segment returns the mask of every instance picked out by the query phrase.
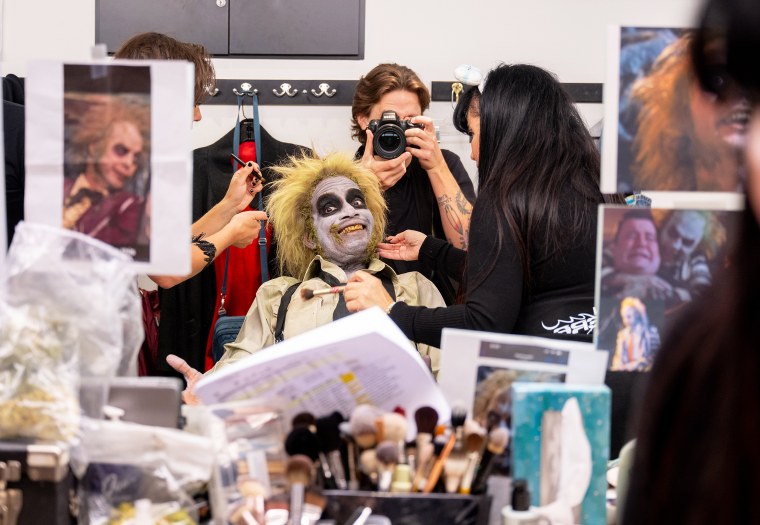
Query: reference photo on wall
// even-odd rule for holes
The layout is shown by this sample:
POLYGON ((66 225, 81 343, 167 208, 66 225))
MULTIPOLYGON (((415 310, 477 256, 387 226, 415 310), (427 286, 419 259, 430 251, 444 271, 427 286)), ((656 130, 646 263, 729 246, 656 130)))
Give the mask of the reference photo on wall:
POLYGON ((597 263, 596 306, 599 318, 596 339, 596 348, 609 352, 609 369, 614 370, 648 370, 674 317, 691 301, 699 296, 731 265, 726 253, 735 236, 736 212, 694 209, 664 209, 606 206, 600 209, 599 253, 597 263))
MULTIPOLYGON (((751 108, 748 95, 726 77, 724 81, 716 82, 714 92, 707 92, 700 87, 691 66, 690 47, 694 35, 692 30, 672 28, 617 27, 610 32, 608 46, 609 54, 605 94, 606 125, 602 142, 603 150, 602 184, 604 191, 629 193, 640 191, 709 191, 732 192, 740 191, 740 149, 744 146, 751 108)), ((716 77, 721 77, 721 71, 716 67, 716 77)))
POLYGON ((97 65, 64 65, 64 158, 63 227, 84 233, 125 251, 137 261, 150 260, 150 114, 150 69, 146 67, 113 66, 106 69, 97 65))

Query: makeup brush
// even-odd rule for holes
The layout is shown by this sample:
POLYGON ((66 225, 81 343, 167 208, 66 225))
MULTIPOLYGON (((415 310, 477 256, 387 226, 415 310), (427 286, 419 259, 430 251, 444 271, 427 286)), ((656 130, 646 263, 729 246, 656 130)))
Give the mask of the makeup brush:
POLYGON ((468 458, 464 442, 464 427, 467 421, 466 417, 467 411, 463 405, 455 405, 452 409, 451 422, 453 430, 453 436, 455 441, 450 454, 444 463, 445 484, 446 492, 450 494, 457 492, 467 467, 468 462, 468 458))
POLYGON ((331 486, 332 482, 332 475, 325 472, 323 467, 323 463, 320 459, 321 452, 318 439, 316 434, 310 430, 308 426, 300 426, 293 429, 287 434, 284 445, 286 453, 290 456, 300 455, 304 455, 311 459, 316 465, 321 474, 320 479, 321 484, 331 486))
POLYGON ((357 447, 350 430, 350 426, 348 421, 345 421, 339 424, 339 428, 341 435, 341 439, 345 442, 348 470, 348 479, 347 481, 349 490, 359 490, 359 484, 356 470, 358 458, 357 457, 357 447))
POLYGON ((383 414, 382 410, 372 405, 366 404, 360 404, 355 407, 350 416, 349 421, 349 427, 352 435, 356 443, 360 448, 365 449, 373 447, 377 442, 375 422, 377 418, 383 414))
POLYGON ((367 477, 370 481, 372 485, 376 488, 378 475, 377 472, 378 462, 375 450, 374 448, 364 450, 360 455, 359 460, 359 468, 367 477))
POLYGON ((346 285, 338 285, 330 288, 319 289, 317 290, 313 290, 306 288, 301 289, 300 292, 302 299, 307 300, 311 299, 316 296, 332 294, 342 293, 346 285))
POLYGON ((412 484, 412 490, 417 491, 421 490, 425 487, 426 475, 429 471, 435 458, 435 446, 433 442, 428 442, 421 445, 417 450, 417 466, 412 484))
POLYGON ((300 455, 304 455, 308 457, 313 461, 319 460, 319 444, 317 436, 307 427, 295 427, 287 434, 284 445, 286 451, 289 456, 300 455))
POLYGON ((472 484, 472 492, 477 493, 481 493, 485 491, 487 483, 487 479, 499 458, 505 451, 509 441, 510 434, 506 426, 499 426, 489 432, 487 442, 486 448, 483 454, 476 474, 472 484))
POLYGON ((301 448, 292 442, 289 444, 288 440, 292 436, 289 434, 286 438, 286 451, 289 455, 302 454, 306 455, 314 461, 321 474, 323 483, 325 488, 336 488, 336 483, 328 459, 325 454, 317 432, 317 420, 313 414, 305 411, 295 415, 291 421, 293 429, 290 433, 298 438, 301 448), (313 439, 304 433, 303 430, 307 430, 313 435, 313 439), (288 449, 289 446, 294 449, 292 453, 288 449), (316 457, 313 455, 316 449, 316 457))
POLYGON ((264 523, 265 517, 265 509, 264 505, 266 494, 266 489, 260 482, 252 478, 246 474, 238 478, 237 483, 238 490, 244 499, 242 504, 230 514, 228 521, 234 525, 259 525, 264 523))
POLYGON ((305 427, 312 431, 312 432, 316 432, 316 418, 312 413, 308 412, 300 412, 293 417, 291 421, 291 427, 294 428, 301 427, 305 427))
POLYGON ((398 446, 396 442, 388 440, 380 442, 375 449, 377 461, 378 479, 378 490, 382 492, 389 492, 391 485, 395 467, 399 460, 398 451, 398 446))
POLYGON ((341 443, 341 439, 339 425, 344 419, 340 412, 336 411, 327 416, 316 419, 316 429, 321 451, 324 455, 329 466, 337 488, 344 490, 348 487, 340 451, 341 443))
POLYGON ((313 463, 309 457, 302 455, 295 455, 288 459, 286 467, 286 475, 288 483, 290 486, 290 514, 289 519, 290 525, 301 525, 301 520, 303 512, 304 498, 305 488, 309 486, 312 481, 313 463))
MULTIPOLYGON (((233 153, 230 153, 230 157, 242 166, 247 166, 249 164, 233 153)), ((264 178, 255 171, 251 173, 253 184, 256 185, 259 180, 264 181, 264 178)))
POLYGON ((377 434, 378 441, 391 441, 397 444, 398 456, 397 463, 407 463, 405 455, 405 441, 407 430, 407 420, 401 414, 394 412, 384 414, 376 420, 377 434))
POLYGON ((304 500, 303 513, 302 517, 310 524, 316 523, 320 518, 326 506, 327 500, 326 496, 319 490, 310 489, 305 491, 304 500))
POLYGON ((464 452, 463 432, 463 428, 467 418, 467 408, 461 404, 456 404, 452 407, 451 416, 451 425, 455 439, 455 443, 452 452, 457 453, 464 452))
POLYGON ((455 434, 452 433, 435 461, 427 478, 422 493, 431 493, 437 484, 443 469, 445 463, 451 453, 456 440, 455 434))
POLYGON ((480 460, 481 453, 486 442, 486 438, 484 434, 480 433, 470 433, 465 435, 465 449, 467 454, 468 462, 459 487, 459 492, 466 495, 470 494, 473 479, 480 460))

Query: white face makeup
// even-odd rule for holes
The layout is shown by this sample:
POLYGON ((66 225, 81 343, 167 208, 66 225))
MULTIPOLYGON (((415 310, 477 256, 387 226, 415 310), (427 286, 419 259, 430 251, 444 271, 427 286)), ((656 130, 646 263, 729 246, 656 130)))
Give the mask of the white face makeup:
POLYGON ((321 254, 327 259, 344 269, 348 274, 364 263, 368 254, 368 247, 372 236, 374 221, 372 214, 367 208, 364 195, 356 184, 346 177, 336 176, 321 181, 316 187, 311 200, 312 218, 321 254))
POLYGON ((95 170, 101 182, 109 191, 120 190, 129 182, 136 173, 139 166, 143 148, 143 139, 135 124, 125 121, 120 121, 113 124, 106 140, 104 149, 95 166, 95 170))
POLYGON ((663 262, 667 264, 678 264, 686 262, 699 244, 703 238, 706 226, 706 219, 696 211, 674 211, 664 226, 660 238, 660 249, 663 262))

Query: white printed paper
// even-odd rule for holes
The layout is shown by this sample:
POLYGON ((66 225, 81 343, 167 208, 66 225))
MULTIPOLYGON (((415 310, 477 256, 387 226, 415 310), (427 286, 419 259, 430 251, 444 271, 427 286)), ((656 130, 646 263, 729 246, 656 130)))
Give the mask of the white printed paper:
POLYGON ((488 403, 512 403, 506 399, 499 402, 499 394, 508 392, 513 381, 554 382, 581 384, 603 384, 608 353, 595 351, 593 344, 520 335, 504 334, 445 328, 442 334, 440 370, 438 380, 446 398, 451 405, 464 405, 473 419, 484 424, 488 411, 495 408, 488 403))
POLYGON ((109 61, 72 64, 37 62, 30 64, 26 85, 26 168, 25 220, 83 232, 132 256, 136 272, 158 274, 187 274, 190 270, 190 233, 192 182, 192 150, 190 137, 194 82, 192 65, 186 62, 158 61, 109 61))
POLYGON ((435 408, 443 422, 449 419, 450 409, 432 374, 412 345, 395 324, 377 307, 349 316, 272 346, 204 377, 195 387, 195 393, 206 405, 252 398, 272 402, 282 410, 288 420, 295 414, 305 411, 321 416, 337 410, 347 417, 356 405, 368 403, 389 411, 401 406, 408 415, 425 405, 435 408))

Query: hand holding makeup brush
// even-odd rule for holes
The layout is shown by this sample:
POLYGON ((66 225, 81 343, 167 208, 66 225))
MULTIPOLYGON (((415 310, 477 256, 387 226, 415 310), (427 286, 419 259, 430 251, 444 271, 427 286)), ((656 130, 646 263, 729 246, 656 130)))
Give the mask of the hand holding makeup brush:
POLYGON ((342 293, 345 288, 345 284, 342 285, 334 286, 333 287, 314 290, 309 289, 305 288, 300 291, 302 299, 307 300, 311 299, 316 296, 332 294, 342 293))

